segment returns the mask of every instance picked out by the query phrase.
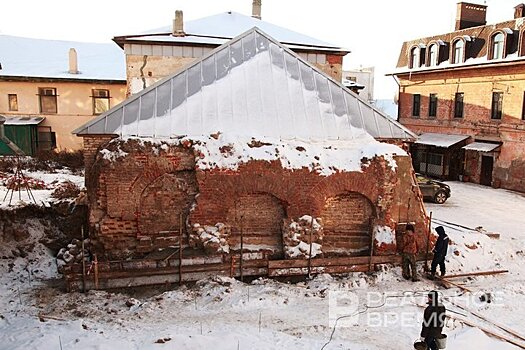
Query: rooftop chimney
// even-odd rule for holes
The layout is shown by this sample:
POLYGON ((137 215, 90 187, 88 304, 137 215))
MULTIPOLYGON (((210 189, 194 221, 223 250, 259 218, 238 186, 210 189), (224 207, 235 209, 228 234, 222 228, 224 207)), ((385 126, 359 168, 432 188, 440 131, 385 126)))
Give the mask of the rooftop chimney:
POLYGON ((78 68, 78 64, 77 53, 75 49, 74 48, 70 48, 69 53, 69 68, 68 73, 73 74, 79 74, 78 68))
POLYGON ((252 7, 252 17, 256 18, 257 19, 261 19, 261 5, 262 0, 253 0, 252 7))
POLYGON ((518 5, 514 8, 515 10, 514 15, 514 19, 516 19, 520 18, 525 17, 525 3, 524 5, 523 3, 518 5))
POLYGON ((185 36, 184 28, 183 23, 183 11, 179 10, 178 10, 176 11, 175 12, 175 17, 173 21, 173 26, 172 35, 175 36, 180 37, 185 36))
POLYGON ((479 26, 486 25, 486 13, 487 7, 486 5, 482 5, 463 2, 459 2, 457 5, 457 10, 455 30, 459 30, 467 28, 479 26))

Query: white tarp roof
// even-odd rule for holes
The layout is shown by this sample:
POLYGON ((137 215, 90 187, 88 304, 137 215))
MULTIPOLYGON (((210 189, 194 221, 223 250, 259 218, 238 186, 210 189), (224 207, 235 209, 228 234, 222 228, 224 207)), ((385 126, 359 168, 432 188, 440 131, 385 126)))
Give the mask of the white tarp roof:
POLYGON ((471 150, 481 152, 489 152, 493 151, 501 145, 500 143, 498 144, 483 142, 474 142, 462 147, 462 148, 466 150, 471 150))
POLYGON ((348 51, 337 46, 315 38, 275 25, 271 23, 238 13, 231 11, 226 12, 190 21, 184 23, 184 31, 187 36, 180 37, 172 36, 172 26, 167 26, 147 31, 135 36, 129 36, 131 40, 150 41, 177 42, 220 45, 233 38, 254 27, 260 28, 260 29, 280 42, 286 44, 296 44, 296 47, 314 47, 330 49, 335 49, 339 51, 348 51), (149 36, 153 34, 159 34, 161 35, 149 36))
POLYGON ((439 147, 447 148, 452 146, 457 143, 467 139, 471 136, 465 135, 457 135, 434 133, 422 133, 419 137, 415 143, 418 144, 429 145, 439 147))
POLYGON ((97 134, 114 134, 124 137, 149 137, 158 138, 209 135, 220 131, 238 135, 271 137, 285 139, 328 140, 350 140, 365 132, 377 139, 416 139, 415 134, 374 108, 337 82, 333 80, 257 28, 253 28, 218 48, 186 68, 134 95, 92 121, 74 131, 78 135, 97 134))
POLYGON ((107 44, 37 39, 12 36, 0 35, 0 63, 2 67, 0 71, 0 76, 51 78, 89 80, 126 80, 125 53, 118 47, 112 43, 107 44), (74 48, 77 53, 79 74, 68 74, 69 64, 69 48, 74 48))

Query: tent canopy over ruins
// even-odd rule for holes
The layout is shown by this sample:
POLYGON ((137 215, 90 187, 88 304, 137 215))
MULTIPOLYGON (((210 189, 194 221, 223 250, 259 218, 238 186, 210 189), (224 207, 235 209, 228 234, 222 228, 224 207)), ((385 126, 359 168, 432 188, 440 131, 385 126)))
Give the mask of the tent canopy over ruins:
POLYGON ((366 133, 377 139, 415 140, 416 136, 412 132, 369 105, 339 83, 333 80, 257 28, 253 28, 216 49, 206 56, 180 71, 133 96, 96 119, 74 131, 78 135, 108 134, 129 137, 171 138, 185 136, 200 136, 220 132, 256 137, 270 137, 285 140, 291 139, 314 140, 354 140, 366 133))

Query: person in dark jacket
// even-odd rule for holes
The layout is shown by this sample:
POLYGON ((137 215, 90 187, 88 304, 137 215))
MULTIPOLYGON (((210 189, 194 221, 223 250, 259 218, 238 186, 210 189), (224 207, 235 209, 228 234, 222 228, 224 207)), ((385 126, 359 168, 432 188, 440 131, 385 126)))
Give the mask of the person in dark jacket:
POLYGON ((416 265, 416 256, 418 249, 418 247, 413 224, 407 224, 403 238, 403 243, 401 257, 402 255, 402 275, 406 280, 411 278, 414 282, 419 280, 417 276, 416 265))
POLYGON ((430 350, 437 350, 436 338, 441 335, 444 324, 446 314, 446 310, 444 306, 439 303, 439 295, 437 291, 431 291, 428 295, 428 305, 424 312, 424 317, 422 325, 422 329, 420 334, 421 340, 425 342, 430 350))
POLYGON ((439 264, 441 276, 445 276, 445 260, 449 243, 449 238, 446 234, 444 228, 441 226, 439 226, 434 229, 438 234, 438 238, 436 242, 435 246, 433 250, 434 256, 431 265, 431 270, 430 277, 432 280, 435 276, 437 267, 439 264))

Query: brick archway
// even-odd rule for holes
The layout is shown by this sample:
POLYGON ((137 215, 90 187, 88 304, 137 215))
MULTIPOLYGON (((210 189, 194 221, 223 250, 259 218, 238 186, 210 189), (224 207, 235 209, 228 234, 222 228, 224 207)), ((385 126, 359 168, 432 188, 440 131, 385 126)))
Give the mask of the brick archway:
POLYGON ((371 234, 371 221, 375 215, 374 207, 366 197, 356 192, 351 192, 342 194, 327 199, 321 213, 324 231, 323 247, 322 249, 324 254, 330 256, 361 256, 370 254, 371 234))
MULTIPOLYGON (((140 203, 138 209, 138 227, 140 236, 149 236, 160 241, 166 238, 179 236, 180 224, 180 214, 182 213, 185 221, 197 192, 197 186, 194 173, 187 171, 180 171, 175 173, 165 174, 155 179, 152 183, 145 187, 140 196, 140 203)), ((186 234, 185 226, 183 223, 183 233, 186 234)))
POLYGON ((234 206, 229 208, 227 214, 227 221, 232 227, 232 234, 229 241, 233 250, 240 250, 241 231, 242 229, 243 245, 245 250, 262 251, 268 251, 270 258, 279 259, 283 257, 282 224, 286 216, 286 212, 284 207, 279 199, 272 195, 267 193, 254 193, 252 194, 244 194, 236 198, 234 206))

